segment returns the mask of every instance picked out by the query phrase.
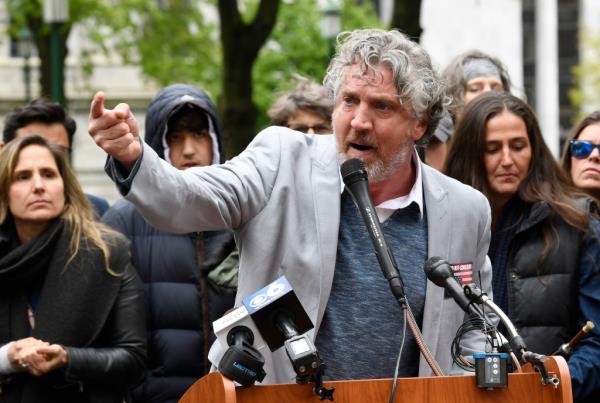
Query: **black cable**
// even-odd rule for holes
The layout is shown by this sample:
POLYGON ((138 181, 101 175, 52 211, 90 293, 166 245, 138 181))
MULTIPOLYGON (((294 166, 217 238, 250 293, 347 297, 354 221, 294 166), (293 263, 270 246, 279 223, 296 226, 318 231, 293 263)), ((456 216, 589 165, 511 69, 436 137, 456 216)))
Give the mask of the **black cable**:
POLYGON ((390 394, 389 403, 393 403, 397 387, 399 368, 400 363, 404 345, 405 341, 407 321, 407 309, 403 309, 403 314, 404 312, 403 319, 404 317, 402 336, 401 343, 398 356, 396 363, 393 379, 392 389, 390 394))
POLYGON ((458 328, 456 335, 451 344, 451 355, 454 362, 461 368, 466 371, 473 372, 475 371, 473 364, 467 362, 462 359, 460 343, 464 335, 472 331, 482 331, 486 336, 486 343, 493 345, 493 341, 495 329, 490 327, 486 320, 476 316, 472 316, 458 328))

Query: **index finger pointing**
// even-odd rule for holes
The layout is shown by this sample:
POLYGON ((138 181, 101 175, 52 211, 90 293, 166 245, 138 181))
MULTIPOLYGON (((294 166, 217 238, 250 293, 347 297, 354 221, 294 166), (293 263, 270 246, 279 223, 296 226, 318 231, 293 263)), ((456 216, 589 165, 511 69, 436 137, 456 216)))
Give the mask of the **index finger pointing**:
POLYGON ((95 94, 91 104, 90 113, 90 117, 94 119, 99 117, 103 115, 104 109, 104 98, 105 100, 104 94, 101 90, 95 94))

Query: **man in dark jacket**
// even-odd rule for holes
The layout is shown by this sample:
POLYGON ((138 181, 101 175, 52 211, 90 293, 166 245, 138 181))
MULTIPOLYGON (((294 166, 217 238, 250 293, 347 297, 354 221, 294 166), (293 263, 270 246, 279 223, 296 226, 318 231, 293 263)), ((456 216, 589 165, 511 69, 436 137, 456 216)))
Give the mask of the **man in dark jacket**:
MULTIPOLYGON (((121 199, 103 215, 103 222, 124 233, 132 242, 132 261, 146 285, 148 317, 148 368, 144 382, 133 391, 134 402, 176 402, 193 383, 207 372, 209 365, 207 358, 208 349, 213 340, 212 322, 233 306, 235 286, 228 292, 228 287, 213 280, 218 271, 224 278, 237 268, 235 264, 228 266, 229 272, 224 273, 222 263, 236 247, 231 232, 223 231, 182 234, 171 234, 150 226, 130 202, 121 199)), ((224 149, 221 130, 215 107, 205 92, 191 85, 175 84, 159 90, 147 109, 145 141, 164 159, 180 170, 224 162, 224 149)))

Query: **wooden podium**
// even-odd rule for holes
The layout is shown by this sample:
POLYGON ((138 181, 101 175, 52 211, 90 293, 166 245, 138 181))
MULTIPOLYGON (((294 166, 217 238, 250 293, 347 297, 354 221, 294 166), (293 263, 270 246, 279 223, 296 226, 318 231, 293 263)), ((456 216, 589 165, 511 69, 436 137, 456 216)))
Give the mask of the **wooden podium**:
MULTIPOLYGON (((427 402, 460 403, 500 402, 505 403, 572 403, 571 381, 567 364, 563 357, 552 356, 545 363, 549 373, 557 376, 561 384, 556 388, 551 385, 542 385, 540 373, 534 372, 530 365, 525 366, 522 373, 509 374, 508 387, 489 390, 477 388, 474 376, 457 376, 406 378, 399 379, 395 399, 396 403, 423 403, 427 402)), ((250 387, 236 387, 232 381, 218 373, 212 373, 205 376, 192 385, 178 402, 183 403, 314 403, 322 401, 312 391, 312 384, 303 385, 293 384, 257 385, 250 387)), ((379 403, 388 402, 392 384, 390 379, 360 380, 324 382, 327 387, 335 386, 334 402, 345 403, 379 403)))

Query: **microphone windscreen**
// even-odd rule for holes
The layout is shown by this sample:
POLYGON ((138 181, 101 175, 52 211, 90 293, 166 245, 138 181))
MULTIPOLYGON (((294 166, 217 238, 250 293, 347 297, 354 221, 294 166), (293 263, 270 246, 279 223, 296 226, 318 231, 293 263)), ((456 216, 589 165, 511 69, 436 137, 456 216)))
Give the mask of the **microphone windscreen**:
POLYGON ((356 158, 352 158, 348 160, 341 164, 340 170, 344 183, 348 186, 355 182, 357 180, 367 180, 367 174, 363 163, 360 159, 356 158))
POLYGON ((426 261, 423 267, 423 269, 428 279, 440 287, 444 287, 445 280, 453 275, 451 270, 448 264, 445 260, 438 256, 433 256, 426 261))

